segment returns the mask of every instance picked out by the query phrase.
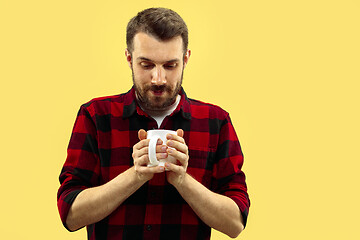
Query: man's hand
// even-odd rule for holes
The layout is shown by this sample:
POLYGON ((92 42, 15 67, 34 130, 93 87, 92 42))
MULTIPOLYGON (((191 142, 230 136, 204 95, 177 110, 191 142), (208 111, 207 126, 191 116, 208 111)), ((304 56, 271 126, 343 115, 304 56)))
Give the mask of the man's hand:
POLYGON ((166 135, 168 140, 166 145, 172 148, 167 148, 167 154, 177 159, 177 164, 165 163, 165 166, 168 171, 167 174, 167 179, 169 183, 175 186, 181 185, 186 175, 189 157, 188 152, 188 148, 183 137, 185 132, 181 129, 177 129, 177 135, 170 134, 166 135))
MULTIPOLYGON (((148 149, 150 139, 146 139, 148 133, 142 129, 138 131, 139 142, 133 146, 133 152, 132 156, 134 161, 134 168, 139 180, 142 181, 148 181, 153 178, 154 174, 157 173, 164 172, 165 168, 161 166, 151 167, 147 167, 148 162, 149 164, 148 149)), ((156 155, 157 159, 162 159, 167 157, 166 151, 167 147, 162 145, 162 141, 158 139, 156 151, 157 153, 156 155)))

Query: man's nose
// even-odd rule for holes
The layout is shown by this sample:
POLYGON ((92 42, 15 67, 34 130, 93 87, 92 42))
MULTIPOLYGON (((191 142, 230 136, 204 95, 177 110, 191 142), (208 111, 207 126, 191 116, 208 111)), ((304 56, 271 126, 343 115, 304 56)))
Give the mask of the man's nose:
POLYGON ((162 85, 166 83, 166 79, 164 70, 160 67, 157 67, 153 69, 152 75, 152 79, 151 83, 157 85, 162 85))

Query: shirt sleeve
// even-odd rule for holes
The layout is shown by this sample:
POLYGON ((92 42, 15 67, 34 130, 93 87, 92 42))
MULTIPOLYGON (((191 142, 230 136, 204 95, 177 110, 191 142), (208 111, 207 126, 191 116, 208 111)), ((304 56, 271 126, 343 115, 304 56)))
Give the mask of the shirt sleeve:
POLYGON ((214 166, 213 177, 214 191, 230 198, 237 204, 241 212, 244 222, 244 226, 246 225, 250 203, 249 197, 247 191, 247 187, 245 179, 245 175, 242 170, 243 162, 243 155, 240 144, 232 124, 228 112, 222 122, 219 137, 219 144, 216 153, 216 162, 214 166))
POLYGON ((96 126, 88 110, 83 105, 80 109, 77 116, 72 133, 68 147, 66 160, 60 174, 59 180, 61 184, 57 195, 57 204, 61 220, 65 228, 69 230, 66 225, 66 221, 70 207, 79 193, 85 189, 99 185, 99 172, 100 167, 98 150, 96 126))

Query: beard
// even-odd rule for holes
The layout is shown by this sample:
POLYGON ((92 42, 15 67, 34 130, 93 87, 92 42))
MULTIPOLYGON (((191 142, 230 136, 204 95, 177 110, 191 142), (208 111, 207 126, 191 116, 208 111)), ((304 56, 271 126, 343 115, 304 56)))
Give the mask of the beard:
POLYGON ((134 75, 134 71, 132 69, 132 75, 133 83, 137 99, 142 107, 147 110, 156 111, 163 111, 174 103, 181 89, 183 77, 183 69, 182 71, 180 80, 178 80, 173 90, 169 85, 163 84, 165 85, 154 85, 150 84, 142 86, 136 83, 136 80, 134 75), (152 96, 147 93, 152 91, 162 91, 166 96, 152 96))

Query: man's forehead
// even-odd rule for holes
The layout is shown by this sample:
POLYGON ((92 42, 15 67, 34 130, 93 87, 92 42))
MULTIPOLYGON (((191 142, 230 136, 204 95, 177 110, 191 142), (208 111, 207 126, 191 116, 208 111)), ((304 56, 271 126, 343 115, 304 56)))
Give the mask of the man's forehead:
POLYGON ((176 40, 181 42, 182 45, 182 42, 183 44, 181 35, 178 35, 168 39, 161 39, 155 35, 141 31, 134 35, 134 40, 141 40, 139 41, 146 39, 144 40, 150 39, 157 40, 155 41, 166 43, 166 42, 170 42, 176 40))
POLYGON ((133 53, 146 58, 150 58, 151 55, 156 56, 160 55, 164 57, 167 56, 173 59, 177 55, 183 55, 183 42, 181 36, 177 36, 168 40, 160 40, 151 35, 147 34, 143 32, 139 32, 134 36, 134 40, 133 45, 134 43, 133 53))

